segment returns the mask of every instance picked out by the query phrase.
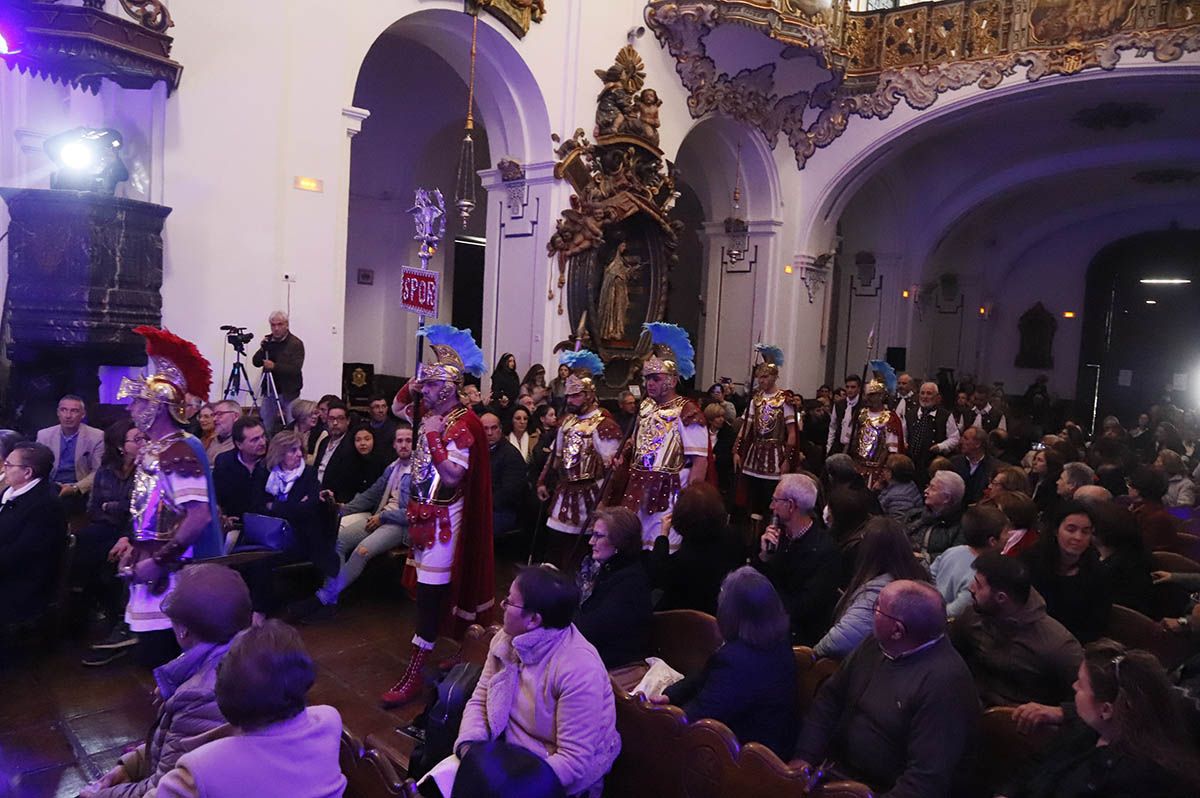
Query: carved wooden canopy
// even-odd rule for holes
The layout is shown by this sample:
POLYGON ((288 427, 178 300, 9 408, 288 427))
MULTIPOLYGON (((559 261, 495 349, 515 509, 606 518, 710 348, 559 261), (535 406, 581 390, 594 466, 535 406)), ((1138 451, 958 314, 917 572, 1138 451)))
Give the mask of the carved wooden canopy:
POLYGON ((675 58, 693 118, 716 111, 760 128, 772 146, 785 134, 801 169, 817 148, 826 147, 843 133, 851 117, 886 118, 902 100, 915 109, 929 108, 942 93, 977 84, 987 90, 1022 69, 1030 82, 1051 75, 1071 75, 1087 69, 1114 69, 1126 51, 1168 62, 1200 48, 1200 0, 946 0, 864 12, 849 12, 845 0, 823 7, 815 0, 650 0, 645 13, 647 24, 675 58), (747 26, 784 45, 780 59, 728 74, 708 50, 707 39, 721 25, 747 26), (816 86, 784 86, 777 79, 779 60, 807 54, 828 72, 828 80, 816 86))
POLYGON ((61 5, 51 0, 3 0, 6 5, 3 15, 7 33, 14 38, 9 47, 17 52, 0 55, 9 68, 96 93, 104 77, 129 89, 148 89, 160 80, 166 82, 169 92, 178 87, 183 67, 170 58, 173 39, 164 32, 173 22, 160 0, 121 0, 132 19, 105 13, 94 0, 89 0, 82 6, 61 5))

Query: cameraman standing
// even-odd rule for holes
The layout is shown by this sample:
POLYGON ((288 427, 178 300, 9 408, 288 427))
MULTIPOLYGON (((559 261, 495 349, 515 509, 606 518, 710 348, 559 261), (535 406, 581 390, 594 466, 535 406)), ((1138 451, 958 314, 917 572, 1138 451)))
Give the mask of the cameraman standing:
POLYGON ((291 420, 290 404, 299 397, 303 385, 302 370, 305 354, 303 342, 290 332, 288 314, 278 310, 269 315, 271 333, 263 339, 252 359, 254 365, 273 375, 284 419, 276 421, 270 418, 274 410, 273 402, 268 401, 264 393, 262 404, 263 418, 274 431, 291 420))

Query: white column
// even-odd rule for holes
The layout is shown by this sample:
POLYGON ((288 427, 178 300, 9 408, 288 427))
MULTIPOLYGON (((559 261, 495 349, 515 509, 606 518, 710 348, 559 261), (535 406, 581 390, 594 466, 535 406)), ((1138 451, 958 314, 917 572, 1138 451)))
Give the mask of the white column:
POLYGON ((546 244, 554 230, 559 208, 565 205, 570 188, 553 175, 553 161, 523 165, 523 176, 505 181, 497 169, 482 170, 480 174, 488 205, 487 245, 485 254, 483 328, 479 336, 490 370, 502 352, 513 352, 521 374, 533 363, 542 363, 551 377, 555 372, 552 351, 554 344, 566 337, 570 328, 567 312, 567 302, 557 285, 557 261, 546 254, 546 244), (563 313, 558 315, 560 300, 563 313))

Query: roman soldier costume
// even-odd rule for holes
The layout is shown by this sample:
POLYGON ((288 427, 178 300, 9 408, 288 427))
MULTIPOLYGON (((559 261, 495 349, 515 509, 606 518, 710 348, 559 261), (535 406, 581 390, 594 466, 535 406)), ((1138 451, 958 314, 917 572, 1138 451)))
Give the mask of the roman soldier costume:
MULTIPOLYGON (((638 513, 642 526, 644 547, 650 549, 659 534, 668 534, 671 551, 678 549, 681 539, 676 531, 661 529, 663 515, 672 508, 680 490, 689 483, 693 458, 709 459, 709 440, 703 412, 695 402, 674 394, 661 404, 650 397, 641 402, 634 430, 622 455, 622 469, 627 471, 626 480, 614 480, 614 485, 625 484, 623 495, 608 498, 610 503, 620 504, 638 513)), ((674 324, 648 323, 643 326, 651 334, 652 348, 641 369, 644 377, 659 374, 687 378, 694 374, 694 350, 686 332, 674 324)))
POLYGON ((599 501, 601 484, 622 439, 621 430, 609 412, 596 404, 594 377, 603 372, 603 363, 597 355, 587 350, 563 353, 559 363, 571 368, 571 374, 566 378, 565 393, 567 397, 583 394, 583 404, 578 412, 565 415, 557 431, 554 452, 539 477, 538 486, 554 484, 547 524, 549 528, 572 535, 579 534, 599 501))
POLYGON ((224 540, 208 461, 202 442, 182 429, 186 423, 185 398, 188 393, 203 397, 208 395, 212 377, 209 363, 193 344, 167 331, 145 326, 133 330, 145 338, 149 360, 145 377, 122 380, 117 397, 146 400, 135 408, 133 419, 138 428, 148 432, 164 411, 169 414, 175 430, 147 442, 138 457, 130 503, 132 556, 122 562, 121 573, 131 578, 138 563, 151 558, 166 574, 152 583, 131 583, 125 621, 134 633, 171 629, 171 622, 161 611, 161 603, 173 583, 175 573, 186 559, 205 559, 222 556, 224 540), (207 503, 211 518, 199 536, 185 542, 176 538, 187 512, 187 505, 197 502, 207 503))
POLYGON ((770 388, 755 391, 747 408, 733 448, 741 459, 741 473, 747 479, 751 497, 752 511, 764 512, 776 485, 783 473, 790 471, 795 453, 797 418, 792 395, 773 386, 784 358, 782 350, 777 346, 760 344, 755 349, 764 360, 755 368, 755 376, 760 384, 766 382, 770 388))
MULTIPOLYGON (((422 670, 439 629, 450 632, 475 622, 485 623, 494 603, 494 566, 489 454, 486 438, 476 413, 456 400, 465 373, 483 374, 483 356, 468 330, 460 330, 449 325, 431 325, 423 331, 436 360, 431 364, 419 364, 414 384, 442 383, 441 391, 431 412, 442 412, 440 429, 428 425, 429 414, 422 418, 414 443, 411 465, 410 497, 407 512, 411 549, 405 575, 405 585, 416 590, 418 621, 409 664, 402 679, 381 698, 386 706, 400 705, 419 695, 424 685, 422 670), (438 466, 450 462, 466 473, 454 484, 447 484, 438 466)), ((398 392, 394 404, 406 408, 410 419, 415 398, 408 384, 398 392)))
MULTIPOLYGON (((880 486, 881 472, 890 453, 904 453, 904 436, 902 422, 898 415, 884 406, 877 410, 871 410, 869 401, 864 402, 864 406, 858 412, 858 418, 851 441, 850 452, 857 468, 864 478, 869 488, 875 489, 880 486)), ((882 397, 886 395, 885 385, 878 380, 873 380, 864 387, 864 399, 869 400, 874 394, 882 397)))

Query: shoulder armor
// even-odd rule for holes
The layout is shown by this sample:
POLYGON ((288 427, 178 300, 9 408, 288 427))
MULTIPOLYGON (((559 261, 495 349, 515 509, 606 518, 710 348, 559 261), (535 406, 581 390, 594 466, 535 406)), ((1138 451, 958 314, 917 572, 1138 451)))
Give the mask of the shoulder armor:
POLYGON ((706 420, 703 412, 697 403, 691 400, 686 400, 681 408, 680 417, 683 424, 688 425, 697 424, 702 425, 706 425, 706 420))
POLYGON ((203 466, 196 453, 186 441, 178 441, 163 451, 160 457, 160 469, 162 473, 190 477, 198 477, 204 474, 203 466))

